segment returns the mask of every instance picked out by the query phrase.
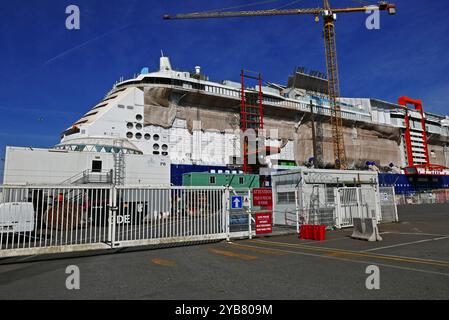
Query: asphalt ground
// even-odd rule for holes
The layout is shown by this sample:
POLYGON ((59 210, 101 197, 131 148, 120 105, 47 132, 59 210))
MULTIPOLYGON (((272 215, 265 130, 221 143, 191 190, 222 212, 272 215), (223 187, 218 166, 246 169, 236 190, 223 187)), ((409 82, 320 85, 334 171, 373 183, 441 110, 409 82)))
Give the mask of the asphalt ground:
POLYGON ((23 257, 21 263, 0 261, 0 299, 180 299, 184 300, 201 299, 270 299, 274 300, 305 299, 449 299, 449 206, 429 205, 425 206, 408 206, 399 208, 400 223, 382 224, 380 230, 383 241, 374 243, 349 238, 351 230, 347 229, 328 232, 326 240, 321 242, 299 239, 293 235, 266 237, 261 238, 150 250, 124 250, 114 253, 92 253, 58 259, 54 258, 34 261, 23 257), (66 267, 74 264, 80 269, 80 290, 70 290, 66 289, 66 267), (380 274, 380 290, 369 290, 365 287, 368 275, 365 270, 370 265, 378 266, 380 274))

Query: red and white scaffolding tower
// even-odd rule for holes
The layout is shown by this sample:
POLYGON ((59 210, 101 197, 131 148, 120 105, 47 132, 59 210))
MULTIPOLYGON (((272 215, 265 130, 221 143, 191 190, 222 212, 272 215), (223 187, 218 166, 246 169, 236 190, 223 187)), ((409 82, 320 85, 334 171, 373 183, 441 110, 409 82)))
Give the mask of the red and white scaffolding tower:
POLYGON ((258 157, 259 151, 258 139, 259 135, 264 128, 263 98, 262 91, 262 77, 260 73, 246 70, 241 70, 241 99, 240 122, 240 128, 243 135, 244 133, 243 149, 243 169, 244 173, 259 173, 260 166, 258 157), (244 134, 249 129, 254 130, 256 141, 250 141, 248 136, 244 134), (254 89, 246 88, 246 80, 256 80, 256 85, 254 89), (248 159, 252 155, 256 155, 252 160, 248 159))
POLYGON ((422 105, 422 101, 403 96, 398 99, 398 104, 404 107, 405 111, 405 142, 407 161, 407 166, 405 169, 405 173, 409 175, 449 175, 449 168, 444 167, 444 166, 431 164, 429 155, 427 137, 427 131, 425 115, 422 105), (407 106, 409 104, 414 106, 414 107, 417 112, 413 112, 413 114, 407 106), (417 125, 413 118, 418 120, 419 124, 417 125))

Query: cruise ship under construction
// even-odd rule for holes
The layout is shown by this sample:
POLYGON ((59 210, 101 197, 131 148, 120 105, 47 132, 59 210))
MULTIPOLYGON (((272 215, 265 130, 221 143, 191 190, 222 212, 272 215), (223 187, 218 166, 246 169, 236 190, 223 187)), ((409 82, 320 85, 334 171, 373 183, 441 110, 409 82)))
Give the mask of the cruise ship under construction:
MULTIPOLYGON (((169 58, 161 56, 158 71, 149 71, 157 68, 143 68, 137 76, 115 83, 111 91, 78 120, 62 132, 60 143, 50 149, 55 152, 63 151, 105 153, 119 153, 128 156, 145 155, 155 157, 171 167, 171 183, 179 186, 183 172, 218 170, 239 170, 242 145, 240 136, 242 95, 254 95, 260 98, 263 115, 264 142, 267 152, 264 156, 264 167, 274 170, 280 170, 312 164, 321 168, 333 168, 335 163, 330 118, 331 112, 327 94, 327 81, 324 75, 297 67, 285 84, 276 84, 256 77, 251 81, 210 81, 198 65, 192 72, 176 70, 172 68, 169 58)), ((373 98, 340 98, 341 113, 348 169, 373 170, 388 173, 403 174, 413 166, 426 170, 407 173, 444 176, 449 174, 445 167, 449 167, 449 117, 421 111, 423 106, 403 107, 412 101, 407 100, 394 102, 383 101, 373 98)), ((5 164, 5 183, 15 183, 14 174, 5 164)), ((6 163, 14 148, 8 146, 6 163)), ((256 118, 261 121, 261 114, 255 114, 256 118)))

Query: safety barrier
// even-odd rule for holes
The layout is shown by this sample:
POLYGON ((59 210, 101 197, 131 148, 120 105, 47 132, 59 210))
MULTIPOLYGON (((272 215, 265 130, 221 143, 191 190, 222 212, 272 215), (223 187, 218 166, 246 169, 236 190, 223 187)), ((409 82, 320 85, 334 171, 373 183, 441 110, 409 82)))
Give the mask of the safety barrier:
POLYGON ((377 225, 377 221, 372 218, 353 218, 353 222, 354 226, 353 231, 351 238, 364 240, 371 241, 382 241, 377 225))
POLYGON ((233 236, 228 232, 229 218, 229 189, 222 187, 125 187, 91 186, 53 186, 0 186, 2 197, 0 201, 0 257, 67 252, 135 246, 228 239, 233 236))
POLYGON ((138 246, 194 242, 240 238, 250 238, 261 233, 271 233, 272 222, 272 210, 267 210, 260 207, 253 207, 250 189, 237 190, 227 187, 161 187, 139 186, 90 186, 0 186, 0 257, 66 252, 138 246))

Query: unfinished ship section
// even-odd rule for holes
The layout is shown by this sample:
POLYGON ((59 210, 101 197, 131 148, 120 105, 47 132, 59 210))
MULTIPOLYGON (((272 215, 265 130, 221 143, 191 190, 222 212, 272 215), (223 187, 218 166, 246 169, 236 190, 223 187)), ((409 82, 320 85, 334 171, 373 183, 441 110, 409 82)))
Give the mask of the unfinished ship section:
MULTIPOLYGON (((139 151, 145 154, 160 155, 168 158, 173 166, 195 166, 224 167, 232 166, 240 155, 239 136, 232 132, 239 129, 240 117, 239 111, 242 92, 241 83, 231 81, 211 82, 197 66, 195 72, 183 72, 172 69, 169 58, 161 57, 159 71, 149 72, 148 68, 144 68, 137 77, 116 83, 106 97, 63 133, 60 142, 55 148, 81 151, 85 148, 102 149, 97 145, 87 144, 88 139, 125 139, 139 151)), ((344 138, 349 169, 366 169, 368 164, 375 164, 380 171, 390 172, 396 168, 406 167, 410 162, 408 158, 412 155, 414 164, 423 164, 430 160, 433 164, 448 166, 449 121, 447 117, 429 113, 421 115, 419 111, 408 111, 413 153, 407 153, 405 112, 402 105, 370 98, 340 98, 341 111, 344 127, 344 138), (424 117, 427 134, 427 146, 423 144, 422 116, 424 117), (430 158, 426 159, 426 147, 430 158)), ((268 166, 277 169, 307 164, 312 157, 316 156, 319 168, 332 168, 334 164, 329 102, 326 95, 327 81, 323 75, 317 72, 308 72, 303 68, 298 68, 288 79, 287 86, 266 82, 262 87, 264 120, 264 128, 266 132, 266 145, 281 148, 279 153, 266 155, 268 166), (311 133, 314 125, 315 136, 311 133)), ((258 91, 256 87, 247 87, 244 92, 258 91)))

